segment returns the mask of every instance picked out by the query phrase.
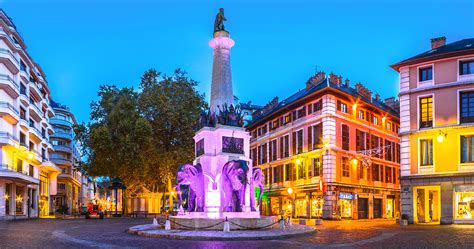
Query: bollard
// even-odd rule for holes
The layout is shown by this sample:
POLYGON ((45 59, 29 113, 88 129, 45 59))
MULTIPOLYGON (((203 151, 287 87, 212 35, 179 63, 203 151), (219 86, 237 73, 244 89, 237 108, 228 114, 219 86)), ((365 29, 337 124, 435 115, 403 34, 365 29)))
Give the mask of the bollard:
POLYGON ((322 225, 322 219, 316 219, 315 221, 315 225, 320 226, 318 225, 322 225))
POLYGON ((227 218, 227 216, 224 223, 223 233, 224 232, 230 232, 230 224, 227 218))
POLYGON ((282 217, 279 222, 280 228, 281 230, 285 230, 285 221, 282 217))
POLYGON ((165 223, 165 230, 171 230, 171 224, 168 216, 165 223))
POLYGON ((158 222, 156 218, 156 216, 153 220, 153 225, 154 227, 158 227, 158 222))

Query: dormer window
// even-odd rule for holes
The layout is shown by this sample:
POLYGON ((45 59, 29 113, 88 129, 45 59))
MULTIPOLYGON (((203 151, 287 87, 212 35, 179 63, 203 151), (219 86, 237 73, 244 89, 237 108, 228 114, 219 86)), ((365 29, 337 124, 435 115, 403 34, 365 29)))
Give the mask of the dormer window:
POLYGON ((432 80, 433 78, 433 68, 432 66, 428 66, 428 67, 419 68, 419 82, 428 81, 432 80))

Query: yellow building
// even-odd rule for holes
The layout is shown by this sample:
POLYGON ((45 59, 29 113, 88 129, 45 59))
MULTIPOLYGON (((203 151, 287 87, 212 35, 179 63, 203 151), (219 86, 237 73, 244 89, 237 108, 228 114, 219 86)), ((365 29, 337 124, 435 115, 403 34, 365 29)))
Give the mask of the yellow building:
POLYGON ((400 73, 400 107, 401 167, 401 181, 402 215, 408 216, 409 223, 474 223, 474 39, 466 39, 445 45, 446 37, 432 39, 430 50, 391 66, 400 73))

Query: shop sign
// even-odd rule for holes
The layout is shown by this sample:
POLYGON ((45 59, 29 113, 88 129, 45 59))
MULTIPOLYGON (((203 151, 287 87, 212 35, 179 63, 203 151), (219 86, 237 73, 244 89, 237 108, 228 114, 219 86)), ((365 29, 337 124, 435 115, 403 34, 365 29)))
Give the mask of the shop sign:
POLYGON ((296 197, 306 197, 306 193, 298 193, 297 192, 296 197))
POLYGON ((345 199, 352 200, 354 197, 352 193, 340 192, 339 195, 339 199, 345 199))
POLYGON ((380 193, 380 190, 374 189, 367 189, 366 188, 362 189, 362 192, 365 193, 369 193, 376 194, 380 193))

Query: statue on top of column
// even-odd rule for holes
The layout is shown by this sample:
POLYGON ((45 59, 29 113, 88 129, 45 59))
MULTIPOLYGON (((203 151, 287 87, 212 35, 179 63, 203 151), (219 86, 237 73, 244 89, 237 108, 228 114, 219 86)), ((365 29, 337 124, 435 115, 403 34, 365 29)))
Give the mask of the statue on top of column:
POLYGON ((219 12, 216 16, 215 22, 214 25, 214 32, 225 31, 224 25, 224 21, 228 21, 227 20, 224 15, 224 9, 220 7, 219 12))

